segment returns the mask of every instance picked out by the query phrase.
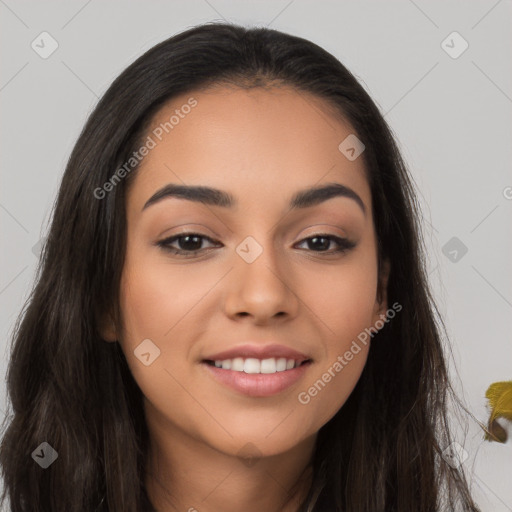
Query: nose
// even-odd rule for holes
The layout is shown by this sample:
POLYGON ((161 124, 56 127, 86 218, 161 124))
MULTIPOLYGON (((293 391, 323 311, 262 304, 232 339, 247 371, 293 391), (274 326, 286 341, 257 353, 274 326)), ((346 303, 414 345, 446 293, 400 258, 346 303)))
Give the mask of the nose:
POLYGON ((234 253, 234 267, 228 279, 224 305, 226 314, 233 319, 250 316, 255 324, 267 324, 275 318, 289 319, 295 317, 299 308, 299 300, 297 292, 294 288, 294 278, 293 271, 281 255, 278 255, 272 245, 272 240, 264 244, 257 243, 252 238, 252 244, 244 245, 244 248, 255 250, 254 244, 261 247, 261 253, 253 260, 244 257, 243 250, 234 253))

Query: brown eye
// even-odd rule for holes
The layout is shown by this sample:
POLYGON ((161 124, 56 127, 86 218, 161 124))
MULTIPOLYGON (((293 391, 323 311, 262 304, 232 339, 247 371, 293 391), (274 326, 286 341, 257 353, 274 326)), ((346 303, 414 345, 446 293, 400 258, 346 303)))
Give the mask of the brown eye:
POLYGON ((318 234, 304 239, 301 244, 307 243, 308 249, 314 252, 324 252, 329 254, 340 253, 347 251, 356 246, 356 244, 348 239, 326 234, 318 234), (329 251, 328 249, 333 241, 338 247, 336 249, 329 251))
POLYGON ((181 233, 181 234, 173 236, 158 242, 157 245, 164 250, 172 253, 173 254, 187 256, 193 256, 197 253, 203 251, 202 244, 205 239, 215 245, 215 242, 210 238, 204 235, 197 233, 181 233), (171 245, 177 243, 178 247, 171 245))

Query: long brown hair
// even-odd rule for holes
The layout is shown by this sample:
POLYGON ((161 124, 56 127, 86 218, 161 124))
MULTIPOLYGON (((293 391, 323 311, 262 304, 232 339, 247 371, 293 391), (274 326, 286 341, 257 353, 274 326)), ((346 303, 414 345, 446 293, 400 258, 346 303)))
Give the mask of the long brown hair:
POLYGON ((335 57, 310 41, 274 30, 212 23, 191 28, 154 46, 134 62, 114 81, 90 116, 72 152, 63 177, 33 290, 15 326, 7 383, 12 412, 7 419, 0 449, 0 462, 5 485, 4 498, 9 498, 12 512, 76 512, 91 511, 140 512, 148 501, 143 484, 148 437, 142 405, 142 394, 130 372, 118 343, 103 342, 98 330, 98 315, 114 306, 115 321, 119 322, 119 286, 126 245, 125 190, 137 171, 136 167, 101 198, 95 191, 102 189, 140 144, 150 119, 164 103, 177 95, 214 84, 229 84, 247 88, 281 83, 324 99, 342 119, 348 121, 366 147, 363 156, 370 186, 378 245, 379 267, 386 258, 391 264, 387 294, 389 303, 400 303, 404 309, 375 336, 364 370, 352 394, 334 417, 320 429, 313 464, 313 483, 301 510, 337 512, 429 512, 446 509, 478 510, 472 500, 463 471, 447 463, 441 454, 452 443, 446 400, 455 396, 450 386, 441 334, 445 331, 428 286, 418 207, 412 182, 391 131, 373 101, 351 73, 335 57), (29 455, 45 440, 59 453, 57 461, 44 470, 29 455))

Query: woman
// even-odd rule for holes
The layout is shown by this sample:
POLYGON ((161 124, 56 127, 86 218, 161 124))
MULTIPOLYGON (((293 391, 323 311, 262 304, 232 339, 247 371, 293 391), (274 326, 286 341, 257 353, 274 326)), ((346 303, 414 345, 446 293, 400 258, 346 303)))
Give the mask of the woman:
POLYGON ((0 461, 12 511, 234 511, 339 512, 475 510, 462 469, 445 455, 451 443, 445 400, 451 395, 438 322, 426 278, 416 199, 410 179, 391 132, 369 95, 337 59, 311 42, 273 30, 210 23, 183 32, 155 46, 126 69, 109 88, 90 117, 72 153, 62 181, 35 288, 16 328, 7 387, 14 411, 2 439, 0 461))

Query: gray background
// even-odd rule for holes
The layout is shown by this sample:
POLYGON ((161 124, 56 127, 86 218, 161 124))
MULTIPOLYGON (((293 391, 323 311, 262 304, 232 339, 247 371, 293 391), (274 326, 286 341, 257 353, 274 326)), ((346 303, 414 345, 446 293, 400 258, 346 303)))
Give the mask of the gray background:
MULTIPOLYGON (((487 422, 485 391, 491 382, 512 379, 510 331, 512 315, 511 228, 512 221, 511 130, 512 85, 511 2, 507 1, 329 1, 319 2, 295 0, 238 2, 219 0, 119 2, 101 0, 48 2, 0 0, 0 49, 2 60, 0 79, 2 172, 0 194, 1 257, 0 296, 0 409, 6 410, 5 382, 9 340, 15 320, 31 288, 36 265, 37 245, 44 233, 65 164, 86 117, 113 79, 141 53, 173 34, 203 22, 222 19, 247 25, 265 25, 310 39, 334 54, 356 75, 378 105, 394 131, 419 191, 429 255, 430 279, 442 314, 446 321, 454 356, 450 363, 455 386, 478 421, 487 422), (44 60, 30 46, 43 31, 48 31, 60 46, 51 56, 44 60), (465 52, 453 59, 441 44, 455 30, 470 44, 465 52)), ((485 442, 477 422, 471 419, 457 427, 458 437, 468 456, 463 465, 473 476, 471 486, 482 511, 512 511, 512 441, 504 445, 485 442)), ((462 48, 460 39, 447 40, 452 53, 462 48)))

